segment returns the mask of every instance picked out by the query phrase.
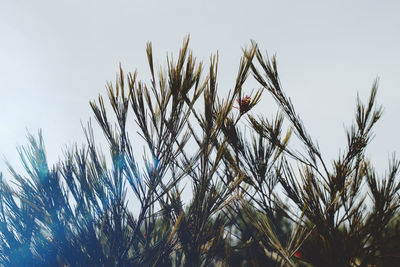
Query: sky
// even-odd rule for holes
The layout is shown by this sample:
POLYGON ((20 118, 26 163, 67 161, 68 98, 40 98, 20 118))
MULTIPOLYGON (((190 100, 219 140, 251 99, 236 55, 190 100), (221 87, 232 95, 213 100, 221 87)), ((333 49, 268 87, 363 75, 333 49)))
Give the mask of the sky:
MULTIPOLYGON (((17 146, 27 145, 27 131, 35 134, 42 128, 50 164, 62 157, 63 150, 75 143, 81 144, 85 141, 81 123, 85 124, 90 118, 94 121, 88 102, 97 98, 99 94, 106 96, 106 82, 114 81, 120 63, 126 72, 138 70, 139 78, 148 82, 149 71, 145 51, 147 41, 152 41, 156 63, 162 66, 169 51, 176 55, 184 37, 190 33, 190 45, 195 56, 207 63, 211 54, 219 53, 218 89, 221 97, 233 88, 243 48, 253 40, 270 55, 276 54, 282 84, 313 138, 317 141, 328 162, 336 157, 346 143, 345 130, 350 124, 354 116, 357 93, 366 101, 374 80, 379 77, 378 103, 384 106, 384 115, 374 131, 376 135, 366 153, 380 172, 384 171, 391 153, 400 151, 398 115, 400 111, 399 103, 400 93, 400 15, 400 1, 308 1, 237 1, 233 0, 173 1, 71 0, 67 1, 43 0, 0 0, 0 171, 7 173, 3 158, 18 167, 17 146)), ((265 93, 262 104, 257 111, 269 117, 277 111, 265 93)), ((246 89, 250 92, 256 86, 250 83, 246 89)))

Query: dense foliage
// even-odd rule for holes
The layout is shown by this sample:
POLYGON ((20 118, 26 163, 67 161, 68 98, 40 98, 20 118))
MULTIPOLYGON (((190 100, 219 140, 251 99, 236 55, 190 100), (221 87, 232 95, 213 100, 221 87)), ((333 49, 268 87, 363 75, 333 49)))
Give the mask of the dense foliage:
POLYGON ((4 266, 400 266, 399 217, 399 161, 393 157, 386 175, 379 178, 364 152, 373 134, 373 129, 383 110, 375 104, 377 82, 373 85, 370 97, 366 104, 358 100, 354 124, 347 130, 347 143, 338 158, 327 162, 281 87, 275 58, 264 57, 255 43, 244 51, 233 90, 225 98, 217 94, 217 56, 211 57, 208 69, 195 61, 186 38, 177 59, 167 58, 167 69, 155 70, 151 44, 146 47, 151 77, 149 84, 138 81, 136 72, 125 75, 121 69, 116 84, 108 84, 108 98, 116 120, 112 123, 102 96, 90 104, 108 143, 109 158, 105 156, 96 145, 91 123, 84 130, 88 143, 82 148, 75 147, 65 152, 64 159, 54 166, 48 166, 42 135, 29 136, 29 145, 19 150, 25 173, 8 166, 12 177, 7 181, 0 175, 0 264, 4 266), (280 107, 274 118, 251 114, 262 95, 269 93, 280 107), (126 129, 133 126, 145 143, 145 150, 134 151, 134 144, 142 141, 132 140, 126 129), (252 76, 261 88, 251 94, 244 88, 245 81, 252 76), (302 144, 302 150, 288 145, 293 138, 302 144), (132 200, 138 212, 130 210, 132 200))

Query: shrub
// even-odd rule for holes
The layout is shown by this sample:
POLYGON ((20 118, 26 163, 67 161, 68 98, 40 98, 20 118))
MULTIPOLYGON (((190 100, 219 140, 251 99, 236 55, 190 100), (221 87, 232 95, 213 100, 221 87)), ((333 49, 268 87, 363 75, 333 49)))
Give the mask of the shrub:
POLYGON ((117 122, 111 123, 102 95, 90 105, 108 143, 109 162, 96 146, 91 123, 85 129, 87 146, 71 148, 56 166, 48 166, 41 131, 37 137, 29 135, 29 146, 19 149, 26 176, 9 166, 15 187, 11 187, 0 175, 0 263, 4 266, 259 266, 398 266, 398 216, 400 184, 398 178, 399 162, 393 157, 387 174, 379 179, 364 152, 372 136, 372 130, 383 110, 375 104, 377 82, 373 85, 370 98, 366 104, 358 100, 355 123, 347 132, 346 150, 329 166, 315 142, 308 133, 295 109, 281 87, 275 58, 265 58, 255 43, 244 50, 234 88, 224 99, 217 94, 217 70, 218 56, 212 56, 208 69, 204 70, 202 61, 198 64, 188 47, 189 41, 186 37, 177 60, 167 59, 167 69, 156 74, 151 44, 146 45, 151 77, 149 84, 138 81, 136 72, 125 75, 121 67, 116 84, 108 84, 108 98, 117 122), (273 119, 251 114, 264 92, 269 92, 280 108, 273 119), (146 154, 135 151, 126 127, 133 122, 146 147, 146 154), (261 87, 253 94, 245 93, 244 83, 251 74, 261 87), (291 138, 297 138, 303 145, 303 152, 288 146, 291 138), (128 208, 128 200, 133 201, 140 211, 136 214, 128 208), (243 123, 251 130, 246 134, 243 129, 243 123), (192 196, 189 201, 185 201, 183 194, 192 196), (137 160, 143 155, 143 165, 137 160))

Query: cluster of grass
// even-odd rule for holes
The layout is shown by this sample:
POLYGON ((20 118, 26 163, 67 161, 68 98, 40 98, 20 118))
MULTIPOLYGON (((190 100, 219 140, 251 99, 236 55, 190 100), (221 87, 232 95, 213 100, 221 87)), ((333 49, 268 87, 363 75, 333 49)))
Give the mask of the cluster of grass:
POLYGON ((81 148, 71 148, 55 166, 48 166, 41 132, 37 137, 29 136, 29 145, 19 150, 26 175, 9 166, 13 187, 0 176, 0 265, 7 266, 396 266, 400 265, 399 216, 399 161, 393 158, 384 177, 378 177, 364 153, 372 135, 372 131, 382 112, 375 102, 377 83, 373 85, 370 97, 365 104, 358 100, 354 124, 347 130, 347 143, 341 155, 328 164, 281 87, 275 58, 264 57, 255 43, 243 52, 234 89, 224 98, 217 93, 217 56, 211 57, 208 68, 197 62, 189 49, 186 38, 177 59, 167 58, 167 68, 157 74, 154 67, 151 43, 146 47, 151 77, 149 84, 138 81, 136 73, 123 74, 122 68, 115 84, 108 84, 108 98, 116 119, 111 121, 102 97, 90 103, 96 119, 108 142, 109 162, 96 146, 90 123, 85 130, 87 144, 81 148), (251 112, 263 94, 269 93, 279 106, 276 117, 268 118, 251 112), (147 154, 135 150, 126 128, 133 124, 144 142, 147 154), (251 75, 261 87, 251 95, 245 93, 244 84, 251 75), (294 138, 302 144, 302 150, 295 149, 288 144, 294 138), (136 215, 128 206, 128 197, 139 209, 136 215), (190 201, 184 201, 183 196, 190 190, 190 201))

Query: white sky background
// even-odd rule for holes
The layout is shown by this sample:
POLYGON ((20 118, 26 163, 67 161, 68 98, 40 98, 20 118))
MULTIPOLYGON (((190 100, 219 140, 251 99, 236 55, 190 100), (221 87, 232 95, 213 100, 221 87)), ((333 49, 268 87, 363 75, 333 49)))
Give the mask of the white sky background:
MULTIPOLYGON (((49 161, 53 163, 62 155, 62 150, 76 142, 80 145, 85 139, 80 125, 93 116, 88 102, 101 94, 106 96, 105 85, 107 81, 114 81, 120 61, 125 71, 138 70, 140 79, 148 79, 148 68, 145 50, 147 40, 152 42, 156 62, 164 64, 166 52, 172 52, 176 55, 185 35, 190 33, 191 39, 190 46, 197 57, 207 63, 211 53, 219 52, 220 60, 218 82, 221 96, 226 94, 234 85, 242 49, 252 39, 271 54, 277 53, 279 70, 283 87, 292 100, 310 133, 320 146, 328 161, 338 155, 340 149, 345 147, 344 125, 349 125, 354 116, 356 95, 358 91, 362 99, 367 100, 374 78, 380 76, 380 88, 377 101, 385 107, 384 115, 375 130, 376 136, 367 152, 381 173, 386 168, 389 154, 400 151, 398 115, 400 111, 399 103, 400 91, 400 1, 279 1, 110 1, 0 0, 0 155, 5 157, 14 165, 18 163, 16 146, 27 144, 26 129, 35 134, 39 128, 43 130, 49 161)), ((263 103, 258 110, 269 117, 276 112, 265 93, 263 103)), ((8 177, 5 164, 1 160, 0 169, 8 177)))

